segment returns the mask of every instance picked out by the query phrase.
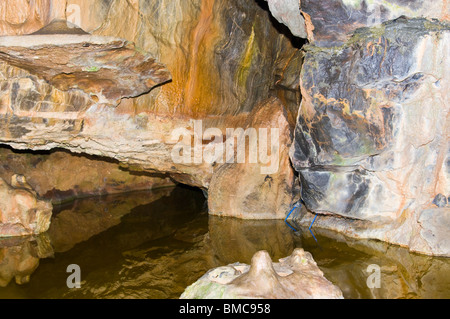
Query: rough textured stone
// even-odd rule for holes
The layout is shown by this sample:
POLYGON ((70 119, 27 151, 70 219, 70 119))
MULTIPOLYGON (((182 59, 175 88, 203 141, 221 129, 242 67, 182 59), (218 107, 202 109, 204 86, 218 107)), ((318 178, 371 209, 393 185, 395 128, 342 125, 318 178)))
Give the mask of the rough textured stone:
MULTIPOLYGON (((210 184, 208 201, 209 211, 211 215, 227 216, 251 219, 277 219, 284 218, 292 203, 294 196, 294 173, 289 160, 289 147, 291 143, 291 136, 286 112, 282 104, 276 99, 271 99, 261 104, 253 110, 248 119, 247 126, 242 129, 257 130, 258 138, 253 147, 250 131, 246 131, 248 139, 244 133, 237 138, 237 146, 245 145, 247 156, 245 163, 227 163, 219 167, 214 173, 210 184), (260 128, 268 129, 267 143, 264 143, 262 138, 260 128), (270 162, 266 164, 261 154, 270 154, 270 162), (250 162, 251 153, 259 159, 253 163, 250 162), (264 144, 270 152, 261 151, 264 144)), ((238 150, 235 154, 235 160, 238 160, 238 150)))
MULTIPOLYGON (((254 1, 236 0, 201 0, 187 1, 181 0, 135 1, 69 0, 65 1, 53 0, 43 0, 29 3, 20 10, 14 11, 16 0, 7 0, 0 7, 0 35, 20 35, 34 33, 55 19, 62 19, 70 21, 95 36, 113 36, 135 43, 138 48, 150 53, 159 61, 169 67, 173 81, 130 103, 139 111, 156 110, 161 113, 197 115, 204 114, 233 114, 250 111, 255 104, 267 97, 269 89, 274 88, 275 78, 274 68, 283 70, 293 61, 292 56, 299 53, 297 48, 293 48, 290 39, 280 34, 270 21, 270 14, 254 1), (13 19, 22 20, 22 24, 10 23, 13 19)), ((289 103, 289 110, 296 114, 297 105, 289 103)))
MULTIPOLYGON (((361 29, 343 46, 334 48, 308 47, 302 72, 302 90, 303 100, 299 114, 291 156, 294 167, 300 174, 302 189, 302 198, 309 209, 317 213, 331 214, 389 225, 390 230, 376 236, 391 242, 414 246, 425 246, 412 243, 411 229, 417 228, 417 219, 421 211, 430 205, 437 193, 447 194, 450 187, 450 176, 448 168, 448 122, 449 106, 447 94, 449 86, 448 74, 444 71, 450 67, 447 53, 450 40, 449 26, 445 23, 433 22, 423 19, 406 19, 402 18, 371 29, 361 29)), ((381 228, 372 225, 374 231, 379 232, 381 228)), ((426 248, 425 253, 434 253, 426 248)))
POLYGON ((0 237, 8 237, 32 235, 42 233, 48 230, 52 213, 52 206, 50 202, 38 199, 34 191, 24 188, 14 188, 9 185, 2 179, 0 179, 0 237))
POLYGON ((330 47, 343 44, 357 28, 375 26, 387 21, 406 16, 410 18, 423 17, 449 21, 450 16, 447 0, 428 1, 416 0, 412 1, 400 0, 373 0, 369 1, 359 0, 326 0, 322 1, 312 0, 267 0, 273 16, 288 27, 295 36, 306 38, 317 45, 330 47))
POLYGON ((420 238, 424 238, 424 244, 422 241, 418 241, 418 245, 423 244, 425 248, 419 247, 413 247, 415 250, 420 252, 424 250, 431 251, 434 255, 443 256, 450 256, 450 239, 448 235, 448 232, 450 228, 450 208, 435 208, 433 209, 428 209, 421 212, 418 222, 420 225, 420 238))
POLYGON ((303 38, 307 38, 308 34, 307 35, 305 20, 301 13, 300 9, 301 1, 297 0, 265 0, 269 3, 269 8, 273 16, 281 23, 285 24, 290 30, 294 36, 303 38))
POLYGON ((262 298, 267 299, 336 299, 343 298, 342 293, 339 288, 335 286, 325 278, 310 254, 302 249, 295 249, 291 256, 279 260, 279 263, 273 263, 269 255, 266 251, 257 252, 253 257, 251 266, 239 263, 213 269, 209 271, 195 283, 187 288, 180 298, 185 299, 239 299, 243 298, 256 299, 262 298))
POLYGON ((69 33, 77 29, 71 28, 58 30, 68 22, 56 20, 44 29, 31 35, 23 36, 12 36, 0 37, 0 60, 14 66, 22 68, 43 79, 56 88, 63 91, 74 89, 80 89, 91 97, 94 103, 113 105, 117 105, 122 98, 135 97, 149 92, 153 87, 168 82, 171 78, 169 71, 148 54, 137 49, 132 43, 118 38, 94 36, 86 34, 69 33))
MULTIPOLYGON (((68 1, 62 6, 50 1, 30 4, 30 8, 22 12, 35 26, 20 27, 4 22, 4 34, 15 35, 35 32, 56 18, 74 22, 73 10, 77 5, 81 12, 79 26, 96 37, 114 36, 136 43, 136 47, 150 53, 170 69, 173 81, 137 98, 121 100, 116 109, 103 106, 95 97, 78 90, 70 90, 52 85, 27 71, 5 63, 0 65, 2 86, 0 101, 0 141, 17 149, 48 150, 59 147, 74 152, 113 158, 132 170, 167 173, 177 181, 207 189, 214 169, 209 164, 181 165, 173 162, 171 152, 176 142, 170 137, 173 129, 190 127, 190 116, 204 120, 205 128, 212 127, 223 129, 230 127, 243 127, 249 113, 257 103, 272 95, 278 95, 286 107, 291 124, 298 109, 297 101, 299 97, 298 66, 302 64, 301 53, 285 35, 280 34, 270 21, 270 13, 253 1, 229 0, 132 2, 116 1, 105 2, 99 1, 68 1), (46 16, 34 19, 36 11, 46 11, 46 16)), ((76 37, 86 37, 86 35, 70 35, 76 37)), ((9 11, 7 6, 0 9, 9 11)))
POLYGON ((51 152, 47 154, 31 153, 18 153, 6 148, 0 148, 0 178, 10 181, 14 174, 20 174, 26 176, 28 182, 31 187, 40 197, 51 200, 53 204, 72 200, 75 198, 153 189, 175 185, 171 180, 161 175, 156 175, 130 172, 120 167, 119 163, 102 158, 71 154, 63 151, 51 152))
POLYGON ((447 197, 442 194, 437 194, 433 200, 433 204, 439 207, 445 207, 447 205, 448 201, 447 202, 447 197))

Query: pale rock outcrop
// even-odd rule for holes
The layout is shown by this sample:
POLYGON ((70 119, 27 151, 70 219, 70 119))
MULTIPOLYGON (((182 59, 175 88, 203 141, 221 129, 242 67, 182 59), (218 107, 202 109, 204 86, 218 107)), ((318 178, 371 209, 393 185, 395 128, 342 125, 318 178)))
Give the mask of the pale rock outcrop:
POLYGON ((306 38, 308 37, 305 20, 300 9, 301 1, 297 0, 266 0, 272 15, 281 23, 282 23, 288 27, 294 36, 302 38, 306 38))
POLYGON ((8 237, 34 235, 42 233, 48 230, 52 213, 52 206, 50 202, 38 199, 35 192, 27 188, 14 188, 9 185, 2 179, 0 179, 0 237, 8 237))
POLYGON ((343 298, 341 290, 325 278, 310 254, 302 249, 295 249, 291 256, 280 259, 278 263, 273 263, 267 251, 259 251, 253 256, 251 266, 239 263, 213 269, 209 271, 196 282, 187 288, 180 298, 185 299, 261 299, 339 299, 343 298))

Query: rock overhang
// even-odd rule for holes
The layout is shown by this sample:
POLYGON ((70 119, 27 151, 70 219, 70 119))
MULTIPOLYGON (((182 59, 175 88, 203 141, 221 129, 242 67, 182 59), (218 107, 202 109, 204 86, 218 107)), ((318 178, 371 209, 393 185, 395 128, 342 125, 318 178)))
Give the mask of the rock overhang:
POLYGON ((116 106, 121 99, 136 97, 147 93, 155 87, 171 81, 171 74, 165 65, 157 61, 148 53, 136 47, 134 43, 116 37, 92 35, 85 33, 69 33, 65 30, 58 33, 37 33, 21 36, 6 36, 0 37, 0 60, 19 68, 24 69, 34 75, 43 79, 58 89, 65 91, 76 89, 82 90, 98 103, 116 106))

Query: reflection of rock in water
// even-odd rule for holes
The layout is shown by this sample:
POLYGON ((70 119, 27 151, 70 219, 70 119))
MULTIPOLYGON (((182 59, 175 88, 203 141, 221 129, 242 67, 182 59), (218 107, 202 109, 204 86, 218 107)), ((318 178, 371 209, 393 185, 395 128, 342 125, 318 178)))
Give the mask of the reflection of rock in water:
POLYGON ((75 201, 70 207, 61 209, 52 220, 51 226, 48 232, 52 245, 56 252, 64 252, 69 250, 79 243, 87 240, 93 236, 99 234, 120 223, 123 216, 127 215, 136 207, 149 204, 165 196, 169 196, 174 188, 167 188, 148 192, 141 192, 129 194, 113 195, 91 199, 75 201))
MULTIPOLYGON (((204 199, 201 192, 186 191, 182 188, 174 188, 168 197, 162 197, 146 205, 141 205, 132 209, 132 213, 126 215, 121 218, 121 223, 75 246, 55 260, 58 265, 77 264, 82 268, 82 289, 70 290, 63 286, 56 287, 43 283, 31 282, 31 285, 42 291, 41 295, 48 293, 52 296, 57 290, 60 297, 69 298, 177 298, 189 283, 194 281, 207 269, 211 267, 204 255, 211 255, 203 245, 203 238, 207 231, 206 214, 199 214, 202 210, 204 199)), ((54 264, 50 267, 40 267, 41 278, 51 276, 58 278, 58 282, 64 282, 66 274, 62 272, 56 275, 53 270, 54 264)), ((142 193, 137 193, 138 198, 145 198, 142 193)))
POLYGON ((17 277, 18 282, 25 282, 39 263, 39 267, 27 285, 18 286, 11 283, 7 288, 0 288, 0 298, 15 296, 36 298, 178 298, 182 292, 210 269, 239 261, 249 264, 253 255, 260 250, 267 250, 274 260, 291 255, 296 247, 310 252, 327 279, 342 290, 345 298, 448 298, 450 294, 450 259, 434 258, 412 254, 406 249, 373 241, 350 239, 331 231, 323 231, 315 224, 314 229, 318 244, 312 237, 307 228, 298 236, 282 221, 247 221, 230 218, 208 217, 203 208, 205 201, 201 193, 181 188, 170 189, 80 200, 55 212, 49 236, 56 253, 54 259, 37 259, 47 254, 48 246, 27 241, 0 244, 0 278, 3 285, 17 277), (68 289, 66 285, 67 274, 66 269, 69 264, 78 264, 82 271, 82 289, 68 289), (377 264, 381 269, 381 288, 369 289, 365 283, 368 277, 367 266, 377 264))
POLYGON ((294 237, 291 230, 287 227, 284 221, 276 220, 259 221, 257 220, 243 220, 232 218, 222 218, 214 216, 209 216, 209 235, 212 247, 218 259, 218 264, 229 264, 237 261, 246 263, 250 262, 252 257, 257 251, 264 250, 268 251, 274 260, 290 255, 295 247, 295 241, 299 239, 294 237))
MULTIPOLYGON (((448 298, 450 294, 450 259, 426 256, 409 252, 407 248, 402 247, 375 240, 353 239, 333 231, 315 228, 314 231, 324 249, 315 251, 314 257, 328 279, 339 286, 347 298, 448 298), (378 265, 381 270, 381 288, 368 288, 366 282, 371 272, 367 272, 369 265, 378 265)), ((306 235, 308 228, 302 228, 306 235)), ((304 239, 304 243, 313 241, 304 239)))
POLYGON ((31 274, 35 271, 39 264, 40 258, 45 258, 52 255, 53 251, 45 234, 38 237, 4 239, 0 240, 0 287, 6 287, 14 279, 17 284, 24 284, 29 282, 31 274))

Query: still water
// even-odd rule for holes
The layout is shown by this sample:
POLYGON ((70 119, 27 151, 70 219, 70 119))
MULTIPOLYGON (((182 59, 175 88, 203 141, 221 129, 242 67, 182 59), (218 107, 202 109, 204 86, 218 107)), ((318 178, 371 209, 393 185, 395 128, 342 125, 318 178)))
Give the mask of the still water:
POLYGON ((409 253, 406 249, 374 241, 353 240, 332 232, 314 230, 315 239, 306 228, 295 233, 282 221, 246 221, 227 218, 209 217, 203 193, 187 188, 177 188, 78 200, 67 206, 55 207, 52 225, 48 232, 36 238, 6 239, 0 240, 0 298, 178 298, 187 286, 193 283, 209 269, 235 262, 249 263, 254 253, 260 250, 267 250, 274 260, 290 255, 295 248, 300 247, 310 252, 328 279, 341 288, 346 298, 450 298, 450 259, 429 257, 409 253), (68 289, 66 282, 68 277, 67 266, 77 264, 81 270, 81 289, 68 289), (368 265, 377 264, 381 267, 381 288, 367 288, 368 265))

